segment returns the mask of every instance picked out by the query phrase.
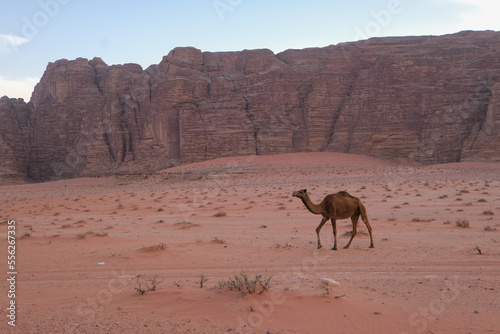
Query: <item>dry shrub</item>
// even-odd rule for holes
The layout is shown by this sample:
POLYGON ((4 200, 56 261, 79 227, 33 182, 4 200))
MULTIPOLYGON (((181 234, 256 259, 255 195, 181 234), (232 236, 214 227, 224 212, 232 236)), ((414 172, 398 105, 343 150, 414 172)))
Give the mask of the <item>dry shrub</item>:
POLYGON ((218 237, 213 237, 215 238, 211 241, 215 243, 224 244, 225 242, 226 241, 218 237))
POLYGON ((208 278, 202 273, 200 276, 199 282, 198 280, 197 282, 200 286, 200 288, 203 288, 204 283, 208 281, 208 278))
POLYGON ((156 291, 157 286, 164 281, 164 277, 160 280, 158 279, 158 275, 154 275, 153 278, 147 278, 141 279, 142 276, 140 274, 136 276, 136 281, 137 287, 136 285, 135 290, 141 295, 148 291, 156 291))
POLYGON ((162 243, 160 243, 156 245, 152 245, 147 247, 143 246, 140 250, 145 251, 154 251, 165 250, 167 248, 166 244, 162 243))
POLYGON ((216 213, 213 215, 216 217, 223 217, 227 215, 226 212, 222 211, 220 211, 216 213))
POLYGON ((88 235, 94 234, 94 232, 92 231, 85 231, 87 232, 82 232, 77 234, 77 236, 79 239, 83 239, 88 235))
POLYGON ((255 293, 262 294, 270 288, 270 282, 273 276, 263 278, 260 274, 256 275, 254 279, 250 279, 246 273, 243 270, 239 275, 235 275, 227 280, 218 282, 220 288, 226 287, 230 290, 238 290, 244 296, 248 294, 253 294, 255 293))
POLYGON ((470 225, 469 220, 465 219, 457 219, 455 222, 457 227, 467 228, 471 226, 470 225))

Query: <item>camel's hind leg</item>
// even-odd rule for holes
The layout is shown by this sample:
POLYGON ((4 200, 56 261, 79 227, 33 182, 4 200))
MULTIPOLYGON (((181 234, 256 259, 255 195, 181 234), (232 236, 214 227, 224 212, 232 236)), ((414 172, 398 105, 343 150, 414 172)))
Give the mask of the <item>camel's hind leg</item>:
POLYGON ((337 250, 337 235, 336 220, 333 218, 331 218, 332 225, 333 229, 334 240, 334 244, 332 250, 337 250))
POLYGON ((372 234, 372 229, 369 223, 368 219, 363 219, 363 221, 365 224, 368 230, 370 238, 370 244, 369 248, 374 248, 374 246, 372 234))
POLYGON ((317 238, 317 249, 323 248, 322 247, 322 245, 320 241, 320 231, 321 229, 328 219, 327 217, 323 217, 321 221, 316 230, 317 238))
POLYGON ((351 218, 352 223, 353 227, 353 229, 351 237, 348 243, 344 248, 344 249, 348 249, 353 239, 357 233, 357 227, 359 216, 359 214, 355 213, 351 218))

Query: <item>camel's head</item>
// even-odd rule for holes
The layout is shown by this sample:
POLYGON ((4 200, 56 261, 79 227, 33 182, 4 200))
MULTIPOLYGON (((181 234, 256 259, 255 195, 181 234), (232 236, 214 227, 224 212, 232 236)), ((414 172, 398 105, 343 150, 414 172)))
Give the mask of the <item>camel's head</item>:
POLYGON ((302 199, 303 198, 306 196, 307 196, 307 191, 306 189, 302 189, 300 190, 294 191, 292 195, 293 197, 297 197, 302 199))

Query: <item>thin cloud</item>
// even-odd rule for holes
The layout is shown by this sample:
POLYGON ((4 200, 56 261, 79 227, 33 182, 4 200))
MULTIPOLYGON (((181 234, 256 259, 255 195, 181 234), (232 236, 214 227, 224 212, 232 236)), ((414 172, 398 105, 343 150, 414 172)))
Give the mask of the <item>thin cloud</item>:
POLYGON ((0 52, 3 53, 11 53, 17 50, 17 48, 21 45, 29 42, 29 39, 23 37, 10 34, 0 34, 0 52))
POLYGON ((496 0, 449 0, 449 2, 462 5, 464 7, 461 14, 460 30, 500 30, 500 21, 498 18, 498 14, 500 11, 500 1, 496 0))
POLYGON ((26 101, 30 101, 29 100, 36 84, 39 82, 40 78, 34 77, 29 77, 18 79, 11 79, 0 76, 0 97, 7 95, 10 98, 22 98, 26 101))

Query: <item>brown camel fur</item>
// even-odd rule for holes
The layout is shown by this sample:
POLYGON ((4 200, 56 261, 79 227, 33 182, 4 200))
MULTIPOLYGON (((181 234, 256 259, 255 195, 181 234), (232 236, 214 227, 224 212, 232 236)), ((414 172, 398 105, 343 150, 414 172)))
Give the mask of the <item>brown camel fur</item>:
POLYGON ((320 204, 313 204, 310 199, 306 189, 304 189, 293 192, 292 196, 300 198, 308 210, 314 214, 318 214, 324 216, 316 230, 318 247, 319 250, 322 246, 320 239, 320 231, 324 224, 330 219, 333 227, 334 243, 332 250, 337 250, 337 242, 336 238, 337 234, 336 224, 336 220, 341 219, 346 219, 351 218, 353 229, 351 237, 348 243, 343 249, 348 249, 357 232, 357 226, 360 215, 368 230, 370 237, 370 248, 374 248, 372 233, 372 229, 369 223, 365 207, 358 198, 352 196, 344 191, 328 195, 324 198, 320 204))

